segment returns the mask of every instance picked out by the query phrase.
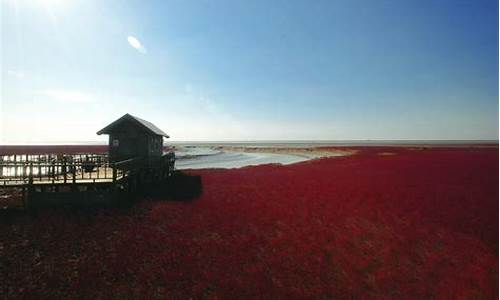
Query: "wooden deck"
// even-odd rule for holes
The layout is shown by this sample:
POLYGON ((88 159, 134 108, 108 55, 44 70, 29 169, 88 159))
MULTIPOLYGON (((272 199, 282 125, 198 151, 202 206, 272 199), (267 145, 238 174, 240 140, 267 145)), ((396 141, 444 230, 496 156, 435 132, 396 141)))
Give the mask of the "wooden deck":
POLYGON ((133 158, 118 162, 110 162, 106 154, 53 155, 49 154, 39 155, 6 155, 0 156, 0 189, 21 189, 24 203, 29 202, 29 195, 38 192, 48 192, 70 191, 74 193, 81 193, 89 190, 102 189, 114 190, 119 189, 125 189, 130 190, 137 186, 138 181, 153 181, 163 179, 171 174, 174 170, 175 157, 174 153, 167 153, 159 160, 152 162, 146 162, 133 158))
POLYGON ((129 175, 132 170, 136 167, 136 159, 131 159, 115 163, 108 163, 107 155, 102 154, 98 155, 80 155, 76 156, 70 155, 62 155, 53 156, 49 155, 32 157, 28 155, 22 156, 5 156, 0 159, 0 186, 19 186, 27 184, 51 184, 74 183, 114 182, 129 175))

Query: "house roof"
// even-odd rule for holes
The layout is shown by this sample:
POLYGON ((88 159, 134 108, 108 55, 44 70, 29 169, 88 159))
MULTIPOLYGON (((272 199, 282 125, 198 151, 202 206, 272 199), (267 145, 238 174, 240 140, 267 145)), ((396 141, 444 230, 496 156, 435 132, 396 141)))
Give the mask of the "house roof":
POLYGON ((167 134, 150 122, 131 115, 127 113, 107 126, 97 132, 98 135, 104 134, 108 134, 117 126, 123 122, 128 121, 134 122, 135 123, 140 126, 141 126, 153 134, 163 136, 167 138, 170 138, 167 134))

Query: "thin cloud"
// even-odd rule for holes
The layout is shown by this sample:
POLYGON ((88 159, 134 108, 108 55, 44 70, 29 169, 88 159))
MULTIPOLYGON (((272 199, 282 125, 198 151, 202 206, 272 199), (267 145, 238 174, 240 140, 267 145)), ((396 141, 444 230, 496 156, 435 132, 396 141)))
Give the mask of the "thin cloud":
POLYGON ((52 99, 60 102, 69 103, 85 103, 94 102, 95 98, 92 96, 83 92, 75 90, 52 89, 48 89, 38 92, 37 94, 46 96, 52 99))
POLYGON ((18 77, 16 78, 21 78, 25 76, 24 72, 20 71, 11 70, 7 70, 7 74, 11 76, 18 77))
POLYGON ((189 83, 186 83, 184 87, 184 89, 185 93, 190 94, 191 94, 193 90, 193 86, 189 83))
POLYGON ((131 47, 132 47, 140 52, 140 53, 145 54, 147 53, 147 51, 146 49, 136 37, 132 36, 128 36, 127 39, 127 40, 131 47))

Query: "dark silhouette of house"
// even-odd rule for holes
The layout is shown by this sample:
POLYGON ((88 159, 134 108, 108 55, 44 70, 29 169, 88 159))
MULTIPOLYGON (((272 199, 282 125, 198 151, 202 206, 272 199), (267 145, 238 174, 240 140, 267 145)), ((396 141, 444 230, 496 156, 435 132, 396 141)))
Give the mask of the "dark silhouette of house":
POLYGON ((150 122, 138 118, 127 113, 123 116, 97 132, 98 135, 105 134, 109 134, 109 158, 110 162, 116 162, 126 160, 132 158, 137 158, 142 160, 146 164, 155 163, 161 159, 163 152, 163 137, 170 138, 167 134, 150 122))

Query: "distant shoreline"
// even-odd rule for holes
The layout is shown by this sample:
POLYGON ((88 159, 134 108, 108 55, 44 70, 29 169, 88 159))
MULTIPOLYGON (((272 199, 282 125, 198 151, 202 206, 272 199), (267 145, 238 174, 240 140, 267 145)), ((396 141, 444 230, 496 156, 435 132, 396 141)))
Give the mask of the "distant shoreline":
MULTIPOLYGON (((173 141, 166 139, 164 144, 179 145, 219 145, 223 146, 228 145, 298 145, 338 145, 359 146, 382 145, 466 145, 489 144, 499 144, 499 140, 396 140, 398 139, 392 140, 254 140, 203 141, 173 141)), ((11 146, 103 146, 107 145, 107 141, 62 141, 58 142, 29 142, 23 143, 21 142, 0 144, 0 147, 11 146)))
MULTIPOLYGON (((241 151, 241 148, 248 148, 246 152, 261 152, 266 149, 290 149, 294 150, 309 148, 352 148, 375 147, 419 147, 442 148, 461 148, 465 147, 482 148, 498 148, 498 141, 396 141, 391 141, 383 142, 379 141, 367 142, 357 142, 353 141, 349 142, 324 142, 320 141, 306 142, 293 141, 287 142, 280 141, 258 142, 170 142, 166 141, 164 147, 164 151, 170 151, 174 150, 178 147, 204 147, 211 148, 220 147, 226 150, 236 150, 241 151)), ((16 145, 0 145, 0 155, 47 154, 45 153, 61 154, 84 153, 103 153, 108 151, 108 144, 100 144, 35 144, 26 145, 18 144, 16 145)))
MULTIPOLYGON (((439 147, 498 147, 499 141, 489 140, 419 140, 370 141, 227 141, 187 142, 173 142, 166 140, 164 143, 165 150, 175 146, 212 147, 259 147, 286 148, 329 147, 382 147, 386 146, 395 147, 409 147, 416 146, 439 147)), ((69 153, 85 151, 88 152, 107 152, 107 143, 81 143, 63 144, 65 143, 55 144, 48 143, 44 144, 6 144, 0 145, 0 154, 12 153, 27 154, 45 152, 49 151, 55 153, 69 153)))

